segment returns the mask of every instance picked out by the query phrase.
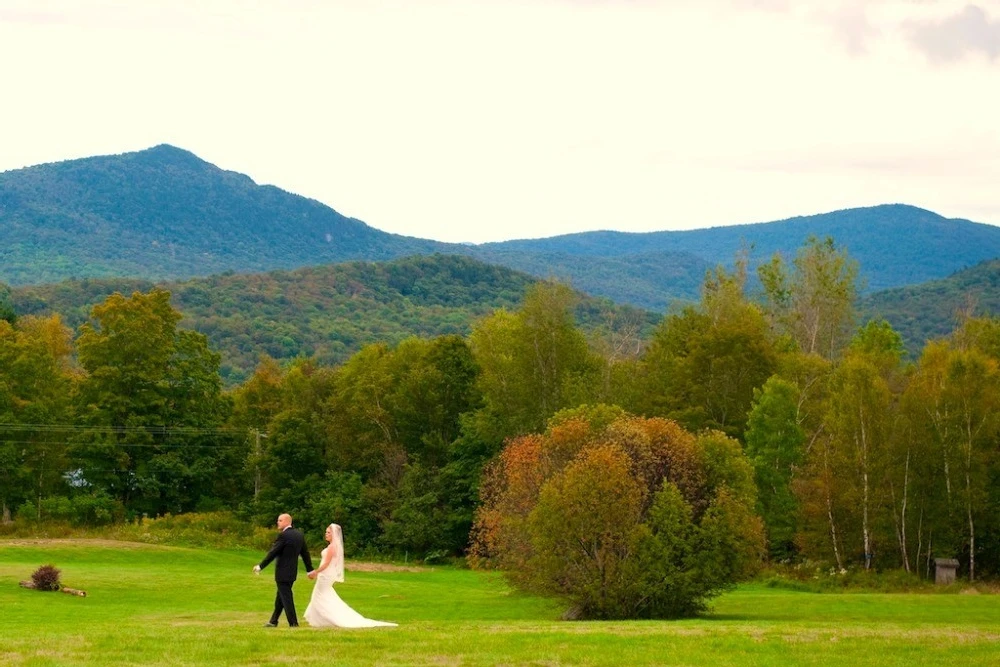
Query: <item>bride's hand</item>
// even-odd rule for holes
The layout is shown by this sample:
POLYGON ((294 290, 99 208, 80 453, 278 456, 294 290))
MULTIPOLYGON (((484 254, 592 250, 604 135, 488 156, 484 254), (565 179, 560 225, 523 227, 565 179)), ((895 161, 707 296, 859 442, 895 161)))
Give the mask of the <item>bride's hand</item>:
POLYGON ((314 571, 310 571, 307 575, 309 579, 315 579, 318 575, 318 571, 316 570, 312 570, 314 571))

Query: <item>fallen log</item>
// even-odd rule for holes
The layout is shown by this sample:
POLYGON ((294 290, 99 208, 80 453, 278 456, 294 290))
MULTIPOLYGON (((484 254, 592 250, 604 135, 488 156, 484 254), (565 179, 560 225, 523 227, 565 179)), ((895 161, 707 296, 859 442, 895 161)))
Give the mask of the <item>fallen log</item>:
MULTIPOLYGON (((63 587, 58 590, 64 593, 86 598, 87 594, 86 591, 68 587, 63 587)), ((24 580, 19 582, 19 586, 30 589, 37 590, 39 589, 32 580, 24 580)))

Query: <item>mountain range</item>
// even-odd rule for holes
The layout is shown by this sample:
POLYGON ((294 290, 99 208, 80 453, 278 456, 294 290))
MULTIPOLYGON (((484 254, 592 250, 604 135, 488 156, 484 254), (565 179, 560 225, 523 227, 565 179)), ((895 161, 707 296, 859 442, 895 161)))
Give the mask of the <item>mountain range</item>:
POLYGON ((77 278, 135 277, 150 280, 176 280, 225 272, 252 273, 356 260, 377 261, 434 253, 465 255, 537 276, 564 279, 583 292, 662 312, 676 302, 696 299, 705 271, 716 264, 730 264, 741 249, 749 249, 752 263, 766 260, 777 251, 790 260, 808 237, 831 237, 859 261, 866 292, 902 287, 940 278, 1000 256, 1000 227, 959 219, 949 219, 923 209, 901 204, 852 209, 779 221, 687 231, 636 233, 605 231, 469 246, 385 233, 322 204, 217 167, 180 148, 163 144, 143 151, 59 162, 0 173, 0 281, 17 286, 77 278))

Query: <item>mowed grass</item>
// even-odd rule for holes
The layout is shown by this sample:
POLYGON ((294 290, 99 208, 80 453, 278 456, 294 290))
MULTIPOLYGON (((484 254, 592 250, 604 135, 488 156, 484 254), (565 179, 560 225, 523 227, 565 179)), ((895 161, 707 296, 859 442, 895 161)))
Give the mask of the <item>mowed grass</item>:
MULTIPOLYGON (((751 584, 716 599, 706 617, 681 621, 569 622, 558 620, 561 607, 551 601, 513 592, 498 575, 448 568, 430 568, 419 571, 352 571, 348 562, 347 581, 337 587, 342 597, 367 617, 398 622, 401 627, 354 630, 263 628, 273 603, 274 587, 271 570, 258 577, 249 571, 262 555, 257 552, 206 550, 82 540, 41 542, 0 540, 0 664, 7 665, 809 665, 1000 665, 1000 596, 949 594, 819 594, 779 590, 751 584), (26 590, 17 584, 47 562, 61 568, 64 585, 87 590, 87 598, 26 590)), ((300 617, 308 602, 312 582, 302 576, 294 589, 300 617)))

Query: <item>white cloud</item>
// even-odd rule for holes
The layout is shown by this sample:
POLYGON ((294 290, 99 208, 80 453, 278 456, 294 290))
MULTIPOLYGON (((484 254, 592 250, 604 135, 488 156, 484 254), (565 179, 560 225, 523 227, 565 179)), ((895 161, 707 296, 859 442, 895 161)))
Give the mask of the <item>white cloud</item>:
POLYGON ((825 26, 852 56, 866 55, 874 45, 899 37, 912 47, 938 62, 952 62, 972 53, 984 54, 992 61, 1000 52, 1000 12, 1000 0, 982 0, 972 5, 965 0, 828 0, 792 3, 785 0, 727 0, 737 9, 782 12, 797 18, 801 23, 825 26))
POLYGON ((938 20, 913 21, 906 24, 907 33, 912 44, 923 52, 932 60, 944 62, 953 62, 971 54, 984 54, 992 62, 1000 53, 1000 18, 992 18, 983 7, 970 4, 957 13, 938 20))
POLYGON ((831 15, 831 21, 834 32, 839 36, 847 49, 853 55, 860 55, 868 52, 868 41, 879 36, 881 31, 871 23, 864 5, 849 4, 840 8, 831 15))

